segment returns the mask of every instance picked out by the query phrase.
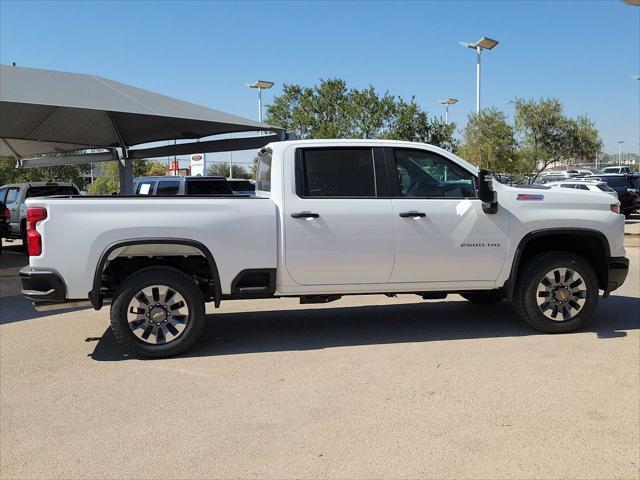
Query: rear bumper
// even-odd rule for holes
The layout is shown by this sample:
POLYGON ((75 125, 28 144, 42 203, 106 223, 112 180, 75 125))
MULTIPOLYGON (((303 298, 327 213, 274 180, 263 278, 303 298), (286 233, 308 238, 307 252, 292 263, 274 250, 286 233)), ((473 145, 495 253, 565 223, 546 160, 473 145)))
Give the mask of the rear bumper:
POLYGON ((93 307, 92 303, 89 299, 73 300, 66 299, 66 287, 62 278, 56 271, 50 270, 33 270, 28 266, 20 270, 19 275, 22 286, 22 294, 28 299, 33 301, 34 308, 39 312, 43 312, 74 308, 84 308, 93 307))
POLYGON ((35 302, 48 302, 57 303, 66 301, 66 287, 61 277, 57 272, 49 270, 33 270, 28 266, 20 270, 19 275, 22 286, 22 295, 35 302))
POLYGON ((629 259, 625 257, 610 257, 606 259, 607 265, 607 286, 605 290, 604 297, 606 298, 610 292, 615 290, 623 284, 628 274, 629 264, 629 259))

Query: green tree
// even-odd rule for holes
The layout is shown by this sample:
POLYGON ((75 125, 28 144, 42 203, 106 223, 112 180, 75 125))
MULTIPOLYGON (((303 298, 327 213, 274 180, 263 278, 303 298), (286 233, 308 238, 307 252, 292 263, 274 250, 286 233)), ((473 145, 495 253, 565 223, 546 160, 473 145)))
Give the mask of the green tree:
MULTIPOLYGON (((207 170, 207 174, 213 176, 223 176, 228 179, 230 170, 228 163, 213 163, 209 165, 207 170)), ((251 172, 239 165, 233 164, 233 178, 240 178, 247 179, 252 178, 251 172)))
POLYGON ((439 119, 429 118, 428 113, 422 110, 413 97, 408 101, 392 96, 387 92, 380 94, 371 86, 363 90, 347 88, 346 82, 339 79, 321 80, 320 84, 312 87, 304 87, 297 85, 284 85, 282 95, 275 97, 273 103, 267 107, 266 122, 294 132, 300 138, 383 138, 427 142, 452 150, 456 149, 458 145, 454 138, 455 124, 446 124, 439 119))
MULTIPOLYGON (((118 161, 102 162, 101 172, 87 188, 88 193, 92 195, 109 195, 120 190, 118 161)), ((133 172, 134 178, 140 176, 163 175, 166 173, 165 167, 158 162, 145 159, 133 160, 133 172)))
POLYGON ((465 159, 481 168, 485 168, 496 172, 511 173, 519 173, 519 164, 516 160, 516 143, 514 129, 508 122, 505 114, 497 109, 489 108, 476 113, 469 114, 467 124, 463 131, 463 143, 460 152, 465 159))
POLYGON ((562 161, 569 162, 583 160, 591 161, 602 147, 602 142, 595 126, 585 115, 574 119, 564 116, 562 103, 556 98, 542 98, 538 100, 531 100, 517 99, 513 101, 515 109, 515 127, 520 141, 522 158, 530 174, 534 174, 534 180, 542 170, 553 164, 562 161))
POLYGON ((51 167, 24 168, 16 167, 16 160, 10 157, 0 157, 0 186, 8 183, 31 182, 50 182, 57 181, 72 182, 82 189, 85 187, 85 177, 89 172, 89 165, 67 165, 51 167))

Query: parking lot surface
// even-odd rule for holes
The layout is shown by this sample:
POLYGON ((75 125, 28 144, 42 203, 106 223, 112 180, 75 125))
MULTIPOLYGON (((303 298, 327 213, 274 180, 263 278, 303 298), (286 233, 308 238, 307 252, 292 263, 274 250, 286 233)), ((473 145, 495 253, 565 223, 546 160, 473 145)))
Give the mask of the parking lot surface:
POLYGON ((626 284, 601 303, 591 324, 581 332, 559 335, 539 335, 517 320, 510 302, 479 308, 453 295, 444 301, 421 301, 417 296, 355 296, 312 308, 291 299, 227 302, 218 310, 208 307, 209 321, 202 339, 191 352, 178 358, 149 361, 132 359, 122 352, 108 329, 108 311, 79 310, 50 315, 38 313, 18 293, 17 269, 26 262, 16 246, 9 246, 0 258, 0 477, 5 478, 436 478, 640 478, 640 236, 626 236, 631 268, 626 284))

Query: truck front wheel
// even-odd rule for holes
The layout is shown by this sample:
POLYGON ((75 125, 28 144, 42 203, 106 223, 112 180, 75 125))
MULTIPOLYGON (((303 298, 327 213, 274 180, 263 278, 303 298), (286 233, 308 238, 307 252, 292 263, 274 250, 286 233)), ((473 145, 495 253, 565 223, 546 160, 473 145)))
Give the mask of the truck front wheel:
POLYGON ((537 255, 529 259, 517 282, 513 300, 514 306, 519 316, 535 329, 547 333, 560 333, 573 331, 581 327, 591 316, 596 308, 598 300, 598 282, 593 268, 582 258, 572 253, 556 251, 537 255))
POLYGON ((132 274, 118 288, 111 307, 111 327, 116 338, 129 352, 141 357, 158 358, 176 355, 186 350, 195 342, 204 325, 204 300, 196 283, 188 276, 176 269, 165 267, 151 267, 132 274))

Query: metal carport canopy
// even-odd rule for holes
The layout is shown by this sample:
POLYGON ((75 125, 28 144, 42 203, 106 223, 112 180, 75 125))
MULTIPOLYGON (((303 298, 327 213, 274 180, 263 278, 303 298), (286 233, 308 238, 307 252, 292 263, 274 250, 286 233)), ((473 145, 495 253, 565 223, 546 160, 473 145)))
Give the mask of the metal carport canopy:
MULTIPOLYGON (((68 153, 84 149, 122 148, 123 164, 130 164, 129 158, 142 158, 179 153, 251 149, 282 137, 282 129, 180 100, 94 75, 63 72, 4 65, 0 65, 0 155, 13 157, 25 164, 30 161, 23 158, 35 155, 68 153), (128 150, 134 146, 163 140, 198 139, 214 135, 252 131, 273 131, 276 135, 209 141, 176 145, 173 151, 171 145, 146 149, 128 150)), ((68 157, 51 157, 50 164, 72 163, 68 157)), ((92 155, 82 155, 87 163, 92 161, 92 155)), ((110 155, 98 154, 103 162, 110 155)), ((38 158, 40 165, 46 164, 46 159, 38 158)))

